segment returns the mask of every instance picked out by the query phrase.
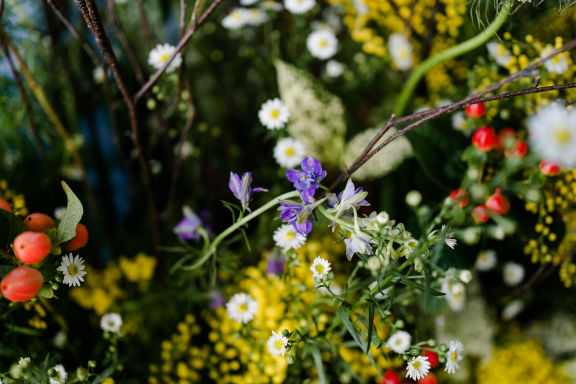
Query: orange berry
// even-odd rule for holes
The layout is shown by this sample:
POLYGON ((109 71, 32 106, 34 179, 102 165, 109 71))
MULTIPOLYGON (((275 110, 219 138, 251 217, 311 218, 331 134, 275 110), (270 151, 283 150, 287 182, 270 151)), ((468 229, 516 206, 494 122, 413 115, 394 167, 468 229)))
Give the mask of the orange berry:
POLYGON ((39 232, 26 231, 20 234, 15 238, 13 243, 14 251, 18 259, 24 263, 29 264, 33 264, 41 262, 50 252, 52 246, 50 238, 46 234, 39 232))
POLYGON ((42 287, 44 280, 42 274, 36 269, 24 266, 22 266, 14 269, 3 278, 0 284, 0 289, 4 297, 11 301, 16 302, 26 301, 35 298, 42 287))
POLYGON ((12 212, 12 209, 10 205, 7 200, 1 199, 0 200, 0 209, 7 210, 5 211, 12 212))
POLYGON ((88 240, 88 233, 87 229, 83 224, 79 223, 77 226, 76 231, 76 236, 71 240, 70 241, 66 247, 67 252, 68 251, 74 251, 85 246, 87 244, 88 240))
POLYGON ((23 223, 26 230, 31 231, 38 232, 42 232, 47 229, 54 228, 56 227, 54 220, 49 216, 45 214, 41 213, 31 213, 24 219, 23 223))

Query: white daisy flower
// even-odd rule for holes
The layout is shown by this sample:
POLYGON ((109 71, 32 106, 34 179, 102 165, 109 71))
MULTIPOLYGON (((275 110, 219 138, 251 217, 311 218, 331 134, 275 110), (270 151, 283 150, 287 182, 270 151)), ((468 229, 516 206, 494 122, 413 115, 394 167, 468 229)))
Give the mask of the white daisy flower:
POLYGON ((480 251, 477 257, 475 264, 475 268, 479 271, 486 271, 490 270, 495 267, 497 263, 497 259, 496 252, 490 249, 486 250, 480 251))
POLYGON ((229 317, 233 320, 243 324, 247 323, 253 319, 255 315, 258 310, 258 303, 250 295, 243 293, 238 293, 233 295, 230 300, 226 304, 226 310, 229 317))
POLYGON ((70 254, 63 256, 60 266, 56 269, 64 274, 63 283, 69 286, 80 286, 83 281, 84 283, 84 277, 87 273, 85 270, 84 260, 78 255, 74 256, 71 252, 70 254))
POLYGON ((279 140, 274 149, 274 157, 278 164, 282 167, 287 168, 291 168, 295 167, 301 163, 306 156, 306 152, 304 146, 299 140, 291 138, 283 138, 279 140))
POLYGON ((454 374, 459 368, 459 363, 463 358, 462 354, 464 346, 460 341, 456 340, 452 340, 449 344, 449 348, 447 354, 447 358, 446 365, 444 370, 450 374, 454 374))
POLYGON ((342 63, 335 60, 329 60, 326 64, 326 74, 331 77, 338 77, 342 75, 344 71, 344 66, 342 63))
POLYGON ((512 262, 509 262, 504 265, 503 276, 504 281, 506 285, 511 286, 515 286, 519 284, 523 280, 525 273, 524 267, 520 264, 512 262))
POLYGON ((261 9, 255 8, 251 8, 246 10, 246 24, 254 26, 256 26, 260 25, 264 23, 268 20, 267 14, 263 11, 261 9))
POLYGON ((490 42, 486 44, 486 46, 489 53, 495 60, 500 66, 505 66, 509 63, 512 58, 512 56, 508 50, 501 44, 497 42, 490 42))
POLYGON ((517 315, 523 311, 525 306, 523 301, 519 299, 515 299, 506 305, 502 312, 502 318, 505 320, 510 320, 517 316, 517 315))
POLYGON ((284 0, 284 5, 286 9, 290 12, 294 14, 303 14, 309 11, 313 8, 317 1, 314 0, 284 0))
POLYGON ((240 4, 244 6, 249 6, 254 4, 259 0, 240 0, 240 4))
MULTIPOLYGON (((150 51, 148 59, 148 63, 154 68, 159 69, 163 66, 175 51, 176 47, 169 44, 160 44, 150 51)), ((179 52, 174 58, 166 70, 167 73, 173 72, 175 70, 182 64, 182 57, 179 52)))
POLYGON ((317 31, 311 32, 307 39, 307 47, 312 56, 319 59, 323 60, 328 59, 335 55, 338 49, 338 41, 335 35, 332 31, 328 30, 319 30, 317 31))
POLYGON ((96 84, 101 84, 104 82, 105 78, 106 75, 104 70, 101 66, 97 66, 93 71, 93 79, 96 84))
POLYGON ((51 368, 53 369, 55 374, 55 378, 49 378, 50 384, 60 384, 65 383, 65 382, 67 378, 67 373, 63 365, 59 364, 51 368))
POLYGON ((419 380, 424 377, 428 374, 431 367, 429 360, 428 362, 428 357, 424 356, 417 356, 410 361, 407 365, 407 377, 413 380, 419 380))
POLYGON ((446 276, 443 280, 441 290, 445 294, 445 298, 449 306, 452 311, 458 312, 462 311, 465 305, 466 299, 466 290, 464 285, 457 279, 453 276, 446 276))
POLYGON ((323 280, 327 277, 331 269, 331 266, 329 261, 319 256, 317 256, 314 260, 312 265, 311 265, 310 269, 313 273, 313 277, 314 279, 323 280))
POLYGON ((388 43, 390 51, 390 54, 394 64, 401 70, 407 70, 413 67, 413 55, 412 53, 413 49, 412 45, 408 39, 403 35, 399 33, 392 33, 389 37, 389 41, 388 43))
POLYGON ((115 333, 119 333, 123 323, 121 315, 117 313, 107 313, 101 318, 100 325, 101 329, 107 332, 115 333))
POLYGON ((411 341, 411 335, 407 332, 401 330, 395 332, 387 341, 385 346, 398 354, 402 354, 409 350, 411 341))
POLYGON ((266 0, 261 3, 262 8, 268 10, 276 11, 277 12, 282 10, 283 8, 282 4, 278 3, 274 0, 266 0))
MULTIPOLYGON (((454 232, 450 232, 447 232, 445 238, 445 244, 451 248, 453 250, 457 243, 457 239, 454 238, 454 232)), ((443 225, 441 230, 445 230, 446 226, 447 225, 443 225)))
POLYGON ((280 129, 284 127, 288 121, 290 116, 290 112, 284 102, 278 98, 274 98, 263 103, 260 109, 258 114, 260 122, 267 128, 270 130, 280 129))
POLYGON ((284 224, 277 229, 274 233, 273 238, 277 246, 285 250, 294 249, 299 249, 306 241, 306 236, 296 231, 293 225, 289 224, 284 224))
POLYGON ((244 8, 236 8, 222 20, 222 26, 229 30, 236 30, 241 28, 247 24, 248 16, 248 11, 244 8))
MULTIPOLYGON (((544 63, 547 70, 552 73, 561 74, 568 70, 569 66, 565 54, 561 54, 555 56, 544 63)), ((548 56, 554 52, 554 48, 548 44, 543 50, 540 56, 542 59, 548 56)))
POLYGON ((576 112, 572 110, 568 110, 563 106, 557 103, 552 103, 541 108, 533 115, 528 120, 527 124, 530 134, 530 145, 534 150, 544 160, 553 162, 557 164, 561 167, 571 168, 576 166, 576 112))
POLYGON ((406 198, 406 202, 408 206, 414 207, 418 206, 421 202, 422 200, 422 196, 420 192, 416 190, 412 190, 407 193, 406 198))
POLYGON ((470 283, 471 282, 473 277, 471 272, 468 270, 465 269, 460 271, 458 276, 461 281, 466 284, 470 283))
POLYGON ((272 337, 271 335, 267 342, 268 351, 275 357, 279 354, 283 356, 287 351, 286 347, 287 347, 289 341, 287 337, 282 336, 282 333, 277 333, 274 331, 272 331, 272 337))

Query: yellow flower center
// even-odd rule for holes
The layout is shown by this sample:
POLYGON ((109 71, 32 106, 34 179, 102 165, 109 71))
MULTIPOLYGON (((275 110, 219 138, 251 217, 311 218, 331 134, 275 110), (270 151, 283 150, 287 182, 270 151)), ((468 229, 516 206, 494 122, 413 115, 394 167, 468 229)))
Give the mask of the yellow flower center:
POLYGON ((409 55, 409 51, 407 49, 403 48, 404 49, 400 49, 398 53, 399 58, 404 59, 408 57, 409 55))
POLYGON ((279 117, 280 113, 281 112, 277 109, 274 109, 270 111, 270 116, 275 119, 279 117))
POLYGON ((456 361, 458 357, 458 356, 457 352, 452 352, 452 354, 450 356, 451 361, 456 361))
POLYGON ((325 269, 325 267, 323 265, 319 264, 315 267, 315 269, 318 274, 320 274, 324 273, 325 269))
POLYGON ((396 338, 395 344, 397 345, 401 345, 402 344, 402 340, 398 338, 397 340, 396 338))
POLYGON ((421 362, 417 360, 412 363, 412 367, 416 370, 420 370, 419 369, 421 365, 421 362))
POLYGON ((295 150, 292 148, 288 148, 287 150, 286 148, 285 155, 290 157, 294 155, 295 154, 295 150))
POLYGON ((273 345, 275 349, 282 349, 284 346, 285 345, 283 340, 279 339, 275 341, 273 345))
POLYGON ((169 58, 170 56, 171 55, 167 53, 163 53, 162 55, 161 53, 160 59, 162 62, 166 62, 169 58))
POLYGON ((324 46, 325 48, 328 44, 328 42, 327 41, 323 39, 324 40, 320 40, 319 42, 319 46, 323 48, 324 46))
POLYGON ((233 12, 231 15, 231 17, 235 20, 240 20, 242 16, 243 15, 239 12, 233 12))
POLYGON ((240 312, 244 312, 248 310, 247 305, 243 303, 238 306, 238 311, 240 312))
POLYGON ((559 144, 563 145, 570 141, 571 137, 571 132, 570 134, 569 130, 564 127, 560 127, 560 128, 554 131, 554 137, 559 144))
POLYGON ((295 237, 295 233, 293 232, 287 232, 286 235, 285 234, 287 240, 293 240, 295 237))
POLYGON ((79 271, 77 266, 75 264, 71 264, 68 268, 68 272, 70 276, 75 276, 77 275, 79 271))

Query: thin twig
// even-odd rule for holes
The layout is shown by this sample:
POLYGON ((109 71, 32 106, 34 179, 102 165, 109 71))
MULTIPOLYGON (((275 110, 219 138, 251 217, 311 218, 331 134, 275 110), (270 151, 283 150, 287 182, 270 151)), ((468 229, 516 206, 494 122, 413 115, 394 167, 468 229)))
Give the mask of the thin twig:
POLYGON ((147 44, 149 49, 152 49, 154 45, 154 37, 151 31, 145 11, 143 5, 143 0, 137 0, 137 4, 140 21, 142 27, 144 39, 147 44))
POLYGON ((151 177, 147 162, 141 146, 139 134, 139 127, 135 105, 120 73, 118 67, 118 63, 102 23, 96 6, 93 0, 75 0, 76 3, 85 21, 92 33, 100 50, 112 72, 113 76, 128 109, 131 128, 131 136, 139 162, 144 181, 144 185, 147 193, 149 214, 152 221, 153 237, 155 251, 157 252, 159 247, 159 236, 158 217, 156 209, 156 205, 151 183, 151 177))
POLYGON ((215 9, 220 4, 222 0, 214 0, 212 4, 206 9, 197 22, 193 21, 190 25, 185 35, 181 39, 177 45, 175 50, 165 63, 163 65, 152 77, 138 92, 133 100, 136 102, 154 85, 166 70, 176 56, 184 47, 195 33, 197 29, 215 9))
MULTIPOLYGON (((493 85, 484 90, 472 95, 452 104, 434 109, 417 113, 395 120, 390 120, 380 131, 385 131, 392 127, 404 122, 421 119, 399 130, 384 141, 369 153, 358 156, 348 170, 339 176, 329 189, 332 190, 347 177, 348 177, 356 171, 372 157, 391 142, 415 127, 446 113, 473 103, 485 102, 522 95, 552 91, 564 89, 576 88, 576 83, 562 84, 546 87, 536 87, 532 86, 522 90, 505 93, 493 96, 483 97, 483 96, 500 88, 505 85, 525 76, 548 60, 564 52, 576 47, 576 39, 566 44, 562 47, 544 58, 538 60, 524 69, 493 85)), ((383 134, 379 131, 377 136, 383 134)))

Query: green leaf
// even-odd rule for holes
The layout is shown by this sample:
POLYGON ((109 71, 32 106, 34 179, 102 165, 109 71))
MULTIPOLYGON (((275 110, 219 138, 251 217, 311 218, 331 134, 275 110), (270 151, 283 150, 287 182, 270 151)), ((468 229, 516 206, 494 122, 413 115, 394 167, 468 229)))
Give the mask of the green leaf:
POLYGON ((82 217, 83 213, 83 207, 80 201, 74 193, 66 183, 62 181, 62 186, 67 196, 67 209, 66 214, 59 224, 58 229, 58 243, 69 241, 76 236, 76 228, 82 217))
POLYGON ((16 236, 21 233, 25 230, 22 221, 22 219, 10 212, 0 209, 0 246, 4 248, 8 249, 10 245, 13 241, 16 236))
POLYGON ((364 352, 364 353, 368 353, 367 346, 366 342, 362 336, 357 330, 352 323, 347 311, 345 307, 341 305, 338 309, 338 314, 342 322, 346 329, 364 352))
POLYGON ((39 296, 49 299, 53 298, 54 296, 54 292, 51 286, 46 284, 44 285, 43 285, 39 293, 39 296))
POLYGON ((374 324, 374 302, 370 301, 369 304, 369 312, 368 325, 367 346, 367 352, 368 350, 369 352, 372 339, 374 324))
POLYGON ((317 345, 312 348, 312 353, 315 365, 318 373, 319 379, 322 384, 327 384, 328 382, 325 374, 320 352, 317 345))

